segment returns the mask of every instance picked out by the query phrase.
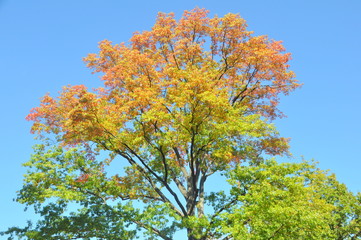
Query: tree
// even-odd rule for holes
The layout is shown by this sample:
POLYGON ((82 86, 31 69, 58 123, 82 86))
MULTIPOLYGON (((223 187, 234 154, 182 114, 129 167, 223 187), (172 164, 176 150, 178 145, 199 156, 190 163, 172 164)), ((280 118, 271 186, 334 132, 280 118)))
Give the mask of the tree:
POLYGON ((332 176, 318 170, 311 164, 278 164, 273 161, 266 161, 265 156, 288 155, 288 139, 280 137, 271 121, 283 115, 277 108, 280 94, 286 94, 300 86, 288 65, 290 58, 280 42, 270 40, 265 36, 254 36, 246 28, 246 22, 237 14, 228 14, 223 17, 209 18, 206 10, 198 8, 185 12, 178 22, 173 15, 160 13, 152 30, 134 34, 129 43, 113 44, 106 40, 99 43, 100 54, 88 54, 84 61, 94 72, 103 74, 104 87, 91 91, 82 85, 65 87, 57 98, 46 95, 38 106, 26 118, 34 122, 32 130, 44 142, 35 147, 35 153, 25 165, 30 168, 17 200, 29 206, 33 205, 43 218, 34 227, 31 223, 25 228, 11 228, 6 232, 27 239, 131 239, 142 233, 149 239, 171 239, 176 230, 187 230, 188 240, 213 239, 283 239, 288 236, 330 239, 343 231, 355 240, 360 234, 359 223, 360 199, 341 187, 332 176), (223 175, 229 179, 230 191, 209 192, 208 178, 223 175), (340 204, 341 196, 345 196, 347 204, 340 204), (69 205, 78 210, 68 212, 69 205), (335 194, 335 187, 342 195, 335 194), (306 215, 310 210, 314 215, 306 215))

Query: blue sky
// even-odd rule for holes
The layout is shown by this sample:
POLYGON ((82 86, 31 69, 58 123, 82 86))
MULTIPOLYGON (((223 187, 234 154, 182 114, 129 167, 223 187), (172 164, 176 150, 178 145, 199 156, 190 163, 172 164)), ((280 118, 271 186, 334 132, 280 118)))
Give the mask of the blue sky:
POLYGON ((105 38, 116 43, 127 41, 133 32, 150 29, 154 22, 157 12, 174 12, 179 17, 184 10, 189 10, 197 6, 209 9, 211 16, 215 14, 223 15, 229 12, 238 13, 248 22, 249 29, 255 31, 255 35, 267 35, 274 40, 283 40, 287 50, 293 54, 291 69, 297 74, 297 79, 305 84, 302 88, 282 99, 280 108, 288 117, 275 122, 283 137, 292 137, 291 145, 295 160, 299 160, 301 155, 308 159, 319 161, 321 168, 330 170, 353 191, 361 191, 361 163, 360 159, 361 133, 360 119, 361 115, 361 75, 361 46, 361 1, 355 0, 335 1, 315 0, 260 0, 256 1, 232 0, 193 0, 174 1, 164 0, 142 1, 101 0, 53 1, 43 0, 19 1, 0 0, 0 70, 1 92, 0 97, 1 111, 0 126, 1 130, 0 207, 0 230, 12 225, 23 225, 27 219, 33 217, 31 212, 24 213, 21 205, 12 201, 22 184, 22 176, 26 171, 20 165, 28 160, 35 142, 29 131, 31 124, 24 119, 31 108, 37 106, 41 97, 48 92, 54 95, 66 84, 84 84, 91 87, 99 86, 99 80, 83 65, 82 58, 89 53, 97 52, 97 43, 105 38))

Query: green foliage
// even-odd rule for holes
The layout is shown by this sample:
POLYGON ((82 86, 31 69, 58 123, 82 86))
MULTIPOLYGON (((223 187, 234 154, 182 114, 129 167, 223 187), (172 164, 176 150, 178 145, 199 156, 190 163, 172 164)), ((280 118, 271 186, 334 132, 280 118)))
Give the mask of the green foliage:
POLYGON ((273 160, 258 163, 238 165, 235 169, 226 174, 231 187, 229 193, 223 191, 208 193, 205 203, 208 207, 206 215, 200 216, 191 216, 181 219, 168 204, 159 204, 156 200, 144 203, 138 202, 136 208, 129 199, 118 203, 114 199, 117 194, 121 195, 125 190, 117 185, 112 176, 107 176, 107 166, 93 159, 86 159, 86 152, 78 149, 70 149, 66 152, 63 148, 40 145, 35 147, 35 152, 30 161, 24 164, 29 170, 25 177, 25 183, 16 200, 28 206, 34 206, 36 211, 43 218, 34 225, 30 223, 24 228, 13 227, 2 233, 10 235, 9 239, 113 239, 131 239, 142 236, 148 239, 172 239, 172 235, 179 229, 188 229, 190 239, 215 239, 219 238, 248 240, 265 239, 361 239, 361 194, 355 195, 351 192, 332 175, 317 168, 315 163, 304 162, 300 163, 278 163, 273 160), (90 174, 86 182, 81 178, 85 173, 90 174))
POLYGON ((72 212, 69 214, 65 214, 65 210, 67 206, 64 202, 60 202, 56 203, 51 203, 44 206, 38 212, 43 218, 41 221, 40 219, 34 228, 30 222, 25 229, 15 228, 10 228, 6 233, 11 233, 11 237, 8 239, 27 239, 42 240, 46 239, 55 240, 84 239, 84 240, 97 239, 112 239, 116 240, 129 239, 133 239, 136 233, 136 230, 125 230, 129 224, 124 222, 128 215, 132 213, 131 209, 124 207, 110 207, 101 203, 89 205, 87 207, 79 208, 77 212, 72 212))
POLYGON ((317 168, 315 163, 304 162, 300 163, 278 163, 272 159, 261 164, 239 166, 233 171, 229 173, 229 182, 232 186, 228 197, 221 193, 219 198, 214 192, 210 197, 210 201, 218 203, 213 206, 216 213, 212 219, 214 232, 210 236, 221 236, 225 233, 231 239, 249 240, 264 239, 361 239, 361 223, 360 214, 361 207, 360 194, 356 195, 348 191, 346 186, 336 181, 335 176, 317 168))

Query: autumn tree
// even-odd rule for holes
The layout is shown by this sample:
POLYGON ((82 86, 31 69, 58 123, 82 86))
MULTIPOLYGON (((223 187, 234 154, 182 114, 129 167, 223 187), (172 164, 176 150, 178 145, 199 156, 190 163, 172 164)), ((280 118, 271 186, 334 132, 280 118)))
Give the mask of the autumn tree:
POLYGON ((33 109, 26 119, 34 122, 31 130, 43 142, 36 146, 31 160, 24 165, 30 168, 17 200, 34 208, 44 218, 35 225, 30 224, 24 229, 13 227, 6 232, 27 239, 131 239, 142 234, 148 239, 172 239, 175 232, 186 229, 188 240, 215 239, 281 239, 285 236, 292 236, 296 239, 334 239, 337 234, 355 239, 360 235, 359 205, 360 199, 345 189, 330 175, 317 169, 315 165, 307 163, 293 164, 279 164, 264 157, 288 154, 288 139, 280 137, 271 121, 283 115, 277 108, 280 95, 286 95, 300 86, 289 67, 290 56, 279 41, 273 41, 264 36, 255 36, 247 30, 245 21, 238 14, 228 14, 223 17, 208 17, 208 11, 198 8, 187 12, 177 21, 172 14, 159 13, 152 30, 135 33, 128 43, 114 44, 106 40, 99 43, 100 53, 90 54, 84 59, 88 67, 101 74, 104 86, 91 91, 82 85, 64 87, 59 97, 44 96, 40 106, 33 109), (208 182, 211 177, 220 178, 220 174, 228 178, 229 190, 214 192, 208 182), (347 199, 343 205, 332 191, 339 191, 347 199), (337 202, 343 214, 336 218, 337 202))

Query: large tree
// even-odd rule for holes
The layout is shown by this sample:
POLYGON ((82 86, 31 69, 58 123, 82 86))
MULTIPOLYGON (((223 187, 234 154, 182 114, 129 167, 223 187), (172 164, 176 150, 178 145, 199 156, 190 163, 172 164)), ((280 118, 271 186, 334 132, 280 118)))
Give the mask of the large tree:
POLYGON ((142 234, 148 239, 171 239, 175 232, 186 229, 188 240, 213 239, 288 239, 333 239, 338 233, 356 239, 360 232, 359 226, 360 198, 347 191, 331 176, 308 163, 284 164, 263 160, 267 156, 288 154, 288 139, 280 137, 270 121, 283 115, 277 108, 280 94, 287 94, 299 86, 288 66, 290 54, 285 52, 281 42, 270 40, 265 36, 254 36, 246 28, 246 22, 237 14, 228 14, 223 17, 209 18, 206 10, 198 8, 185 12, 178 22, 172 14, 160 13, 152 30, 134 34, 129 43, 113 44, 107 40, 100 42, 100 54, 89 54, 84 60, 96 73, 102 73, 103 86, 91 92, 83 85, 65 87, 58 97, 44 96, 39 107, 33 109, 26 119, 34 121, 32 132, 38 135, 43 143, 36 146, 34 155, 26 165, 30 168, 17 200, 36 209, 43 217, 35 226, 9 229, 8 233, 29 239, 131 239, 142 234), (229 178, 229 189, 213 192, 208 180, 212 178, 229 178), (346 213, 338 217, 337 206, 346 213), (345 196, 345 204, 341 204, 341 196, 345 196))

